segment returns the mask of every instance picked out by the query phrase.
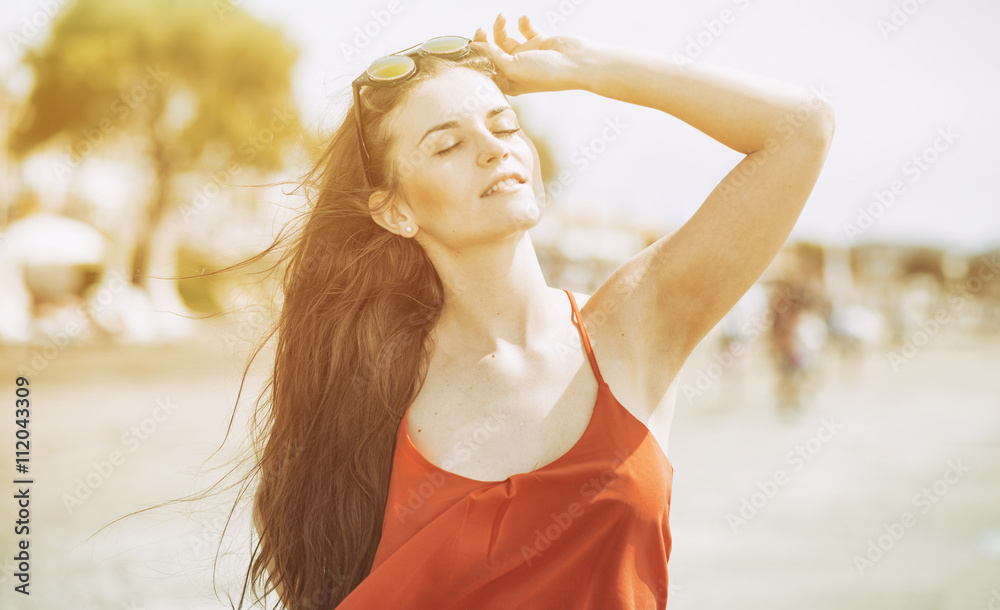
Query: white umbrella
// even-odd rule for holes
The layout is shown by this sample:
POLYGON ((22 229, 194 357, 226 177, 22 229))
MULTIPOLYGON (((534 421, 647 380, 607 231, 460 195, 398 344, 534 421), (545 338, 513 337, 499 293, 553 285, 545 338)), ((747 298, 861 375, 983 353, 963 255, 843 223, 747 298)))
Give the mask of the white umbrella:
POLYGON ((3 250, 6 257, 14 258, 29 266, 104 264, 107 246, 107 238, 87 223, 63 216, 46 212, 41 212, 10 223, 3 235, 3 250))

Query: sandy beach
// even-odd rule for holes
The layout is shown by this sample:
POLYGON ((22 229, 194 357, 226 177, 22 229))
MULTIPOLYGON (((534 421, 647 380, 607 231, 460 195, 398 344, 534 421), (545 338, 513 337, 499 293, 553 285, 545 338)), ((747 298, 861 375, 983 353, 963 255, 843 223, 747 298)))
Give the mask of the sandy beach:
MULTIPOLYGON (((669 609, 684 610, 727 608, 978 610, 1000 601, 1000 456, 1000 340, 940 337, 895 371, 882 350, 872 350, 855 362, 828 361, 812 395, 796 418, 780 417, 774 405, 774 376, 758 345, 751 359, 728 368, 695 398, 680 393, 667 453, 675 468, 671 521, 673 539, 669 609)), ((30 597, 14 593, 15 488, 5 476, 0 535, 0 608, 157 609, 228 608, 213 592, 213 560, 228 508, 220 503, 168 507, 126 519, 89 538, 101 525, 128 512, 203 488, 218 478, 221 459, 204 462, 221 442, 234 404, 249 344, 231 340, 234 332, 207 327, 200 341, 182 345, 0 349, 0 391, 11 407, 0 425, 5 438, 13 439, 14 380, 19 366, 40 367, 32 376, 31 432, 30 597)), ((237 597, 249 538, 246 514, 237 514, 229 528, 215 578, 222 599, 237 597)), ((237 419, 221 456, 228 457, 246 434, 244 418, 268 367, 257 364, 244 390, 237 419)), ((681 382, 693 389, 718 350, 711 334, 687 363, 681 382)), ((4 462, 13 473, 11 439, 4 462)))

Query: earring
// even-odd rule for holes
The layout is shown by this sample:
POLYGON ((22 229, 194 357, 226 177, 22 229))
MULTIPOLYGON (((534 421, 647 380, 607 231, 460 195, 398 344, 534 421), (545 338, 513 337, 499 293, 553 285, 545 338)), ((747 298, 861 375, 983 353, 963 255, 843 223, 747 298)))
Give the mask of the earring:
POLYGON ((407 226, 405 229, 408 233, 413 231, 413 228, 411 226, 407 226))

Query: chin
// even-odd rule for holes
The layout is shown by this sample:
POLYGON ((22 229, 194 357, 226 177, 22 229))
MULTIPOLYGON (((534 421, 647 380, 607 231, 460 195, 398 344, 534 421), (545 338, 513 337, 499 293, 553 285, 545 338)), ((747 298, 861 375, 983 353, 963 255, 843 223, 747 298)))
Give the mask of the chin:
POLYGON ((538 224, 543 216, 544 208, 544 200, 540 205, 537 201, 531 200, 529 201, 523 200, 514 204, 516 207, 511 212, 519 228, 526 230, 531 228, 538 224))

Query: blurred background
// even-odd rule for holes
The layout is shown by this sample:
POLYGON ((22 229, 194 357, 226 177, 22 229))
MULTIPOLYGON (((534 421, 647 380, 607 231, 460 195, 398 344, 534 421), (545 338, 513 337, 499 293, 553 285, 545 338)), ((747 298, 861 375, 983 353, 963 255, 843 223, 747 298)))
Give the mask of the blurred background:
MULTIPOLYGON (((224 539, 226 503, 154 510, 91 534, 116 516, 206 487, 222 473, 211 469, 239 450, 249 407, 269 372, 266 349, 242 379, 251 348, 275 311, 276 279, 244 272, 178 281, 150 279, 219 269, 263 250, 302 202, 288 188, 246 186, 294 179, 309 166, 311 146, 334 127, 350 100, 350 83, 373 59, 440 34, 472 35, 503 11, 511 22, 525 13, 546 33, 565 33, 677 57, 713 62, 805 86, 834 103, 838 128, 825 168, 787 245, 761 279, 700 345, 682 374, 668 454, 674 466, 670 608, 1000 608, 1000 207, 992 178, 1000 162, 1000 44, 995 35, 1000 6, 993 1, 857 0, 826 4, 771 0, 680 2, 569 0, 467 4, 455 1, 323 3, 312 0, 7 0, 0 9, 0 390, 10 408, 3 419, 5 491, 0 506, 0 608, 222 608, 239 590, 249 543, 247 514, 236 513, 224 539), (15 477, 31 476, 30 597, 14 592, 17 580, 15 477), (15 378, 31 378, 31 460, 28 475, 15 472, 15 378), (222 442, 243 383, 231 437, 222 442), (223 557, 212 571, 221 538, 223 557)), ((590 294, 620 265, 687 219, 741 156, 670 116, 576 90, 511 98, 542 159, 549 207, 531 235, 550 285, 590 294)))

